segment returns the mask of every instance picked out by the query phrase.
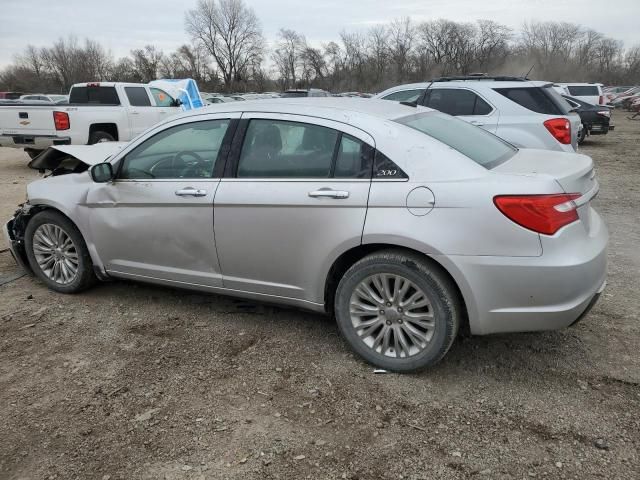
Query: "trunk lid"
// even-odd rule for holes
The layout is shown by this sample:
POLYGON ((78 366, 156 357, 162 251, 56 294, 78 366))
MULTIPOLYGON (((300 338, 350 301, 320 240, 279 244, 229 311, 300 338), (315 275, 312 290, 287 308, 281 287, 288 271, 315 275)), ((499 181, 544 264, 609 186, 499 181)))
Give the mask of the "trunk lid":
POLYGON ((545 175, 553 177, 566 193, 579 193, 584 194, 590 191, 595 185, 595 176, 592 158, 585 155, 545 150, 521 149, 515 155, 505 162, 493 168, 494 172, 531 176, 545 175))
POLYGON ((593 161, 590 157, 585 155, 544 150, 522 149, 515 155, 491 171, 507 174, 530 176, 539 176, 543 175, 551 177, 555 180, 561 190, 568 194, 581 194, 579 198, 575 200, 579 217, 588 231, 590 227, 590 201, 597 195, 599 187, 595 175, 593 161))

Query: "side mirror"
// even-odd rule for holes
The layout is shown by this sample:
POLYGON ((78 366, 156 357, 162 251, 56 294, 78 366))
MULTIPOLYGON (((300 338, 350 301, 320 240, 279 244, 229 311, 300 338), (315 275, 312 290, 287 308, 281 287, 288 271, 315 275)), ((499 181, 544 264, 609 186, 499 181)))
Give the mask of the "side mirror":
POLYGON ((90 174, 93 181, 97 183, 105 183, 113 180, 114 176, 113 165, 112 167, 111 163, 106 162, 104 163, 100 163, 95 165, 90 168, 90 174))
POLYGON ((184 103, 179 99, 174 99, 171 105, 171 106, 176 107, 178 107, 182 105, 184 103))

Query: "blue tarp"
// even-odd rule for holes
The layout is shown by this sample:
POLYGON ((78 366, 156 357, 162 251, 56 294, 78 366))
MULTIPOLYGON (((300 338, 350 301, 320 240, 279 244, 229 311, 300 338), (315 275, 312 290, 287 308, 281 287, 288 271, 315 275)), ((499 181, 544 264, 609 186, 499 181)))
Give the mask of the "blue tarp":
POLYGON ((149 85, 159 88, 165 91, 174 98, 182 100, 182 109, 186 111, 191 109, 203 107, 204 103, 202 99, 196 82, 192 79, 163 79, 150 82, 149 85))

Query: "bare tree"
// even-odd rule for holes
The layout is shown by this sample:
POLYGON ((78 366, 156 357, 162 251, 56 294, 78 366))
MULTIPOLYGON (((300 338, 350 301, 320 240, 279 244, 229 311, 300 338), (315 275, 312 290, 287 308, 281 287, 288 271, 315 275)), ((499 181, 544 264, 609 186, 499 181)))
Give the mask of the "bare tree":
POLYGON ((246 6, 243 0, 198 0, 196 8, 187 12, 185 22, 187 31, 196 43, 203 45, 214 60, 227 89, 231 90, 235 83, 244 81, 242 74, 263 55, 265 41, 262 34, 260 23, 253 9, 246 6))
POLYGON ((147 83, 158 78, 159 69, 164 57, 163 52, 152 45, 147 45, 142 49, 131 50, 131 53, 137 77, 139 78, 141 82, 147 83))
POLYGON ((408 17, 392 21, 389 26, 389 39, 388 41, 390 56, 396 68, 396 80, 401 81, 407 78, 410 55, 412 51, 415 35, 415 31, 411 23, 410 19, 408 17))
POLYGON ((277 42, 272 57, 277 71, 280 76, 283 88, 288 88, 289 86, 296 87, 299 78, 302 73, 302 56, 306 48, 306 42, 305 37, 293 30, 287 29, 280 29, 277 42))

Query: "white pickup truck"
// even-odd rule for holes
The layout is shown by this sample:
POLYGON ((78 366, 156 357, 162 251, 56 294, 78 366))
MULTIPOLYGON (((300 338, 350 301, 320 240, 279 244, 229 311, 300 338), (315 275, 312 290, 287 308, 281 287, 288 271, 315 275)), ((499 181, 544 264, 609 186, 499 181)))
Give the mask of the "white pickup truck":
POLYGON ((180 102, 163 90, 149 85, 132 83, 101 82, 73 84, 69 96, 69 105, 44 105, 40 103, 0 104, 0 147, 23 148, 33 158, 43 150, 54 145, 78 145, 93 144, 105 141, 128 141, 170 115, 180 112, 180 102))

